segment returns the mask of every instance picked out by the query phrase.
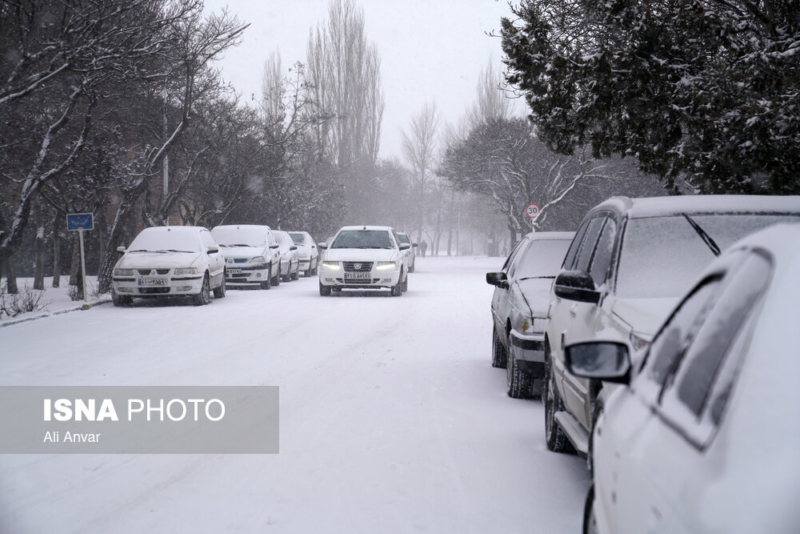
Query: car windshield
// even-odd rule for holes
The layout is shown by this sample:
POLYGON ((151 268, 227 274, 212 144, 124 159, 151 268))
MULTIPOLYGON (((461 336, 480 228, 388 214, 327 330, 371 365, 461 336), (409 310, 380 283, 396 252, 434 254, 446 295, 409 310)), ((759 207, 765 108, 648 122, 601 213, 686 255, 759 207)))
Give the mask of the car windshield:
POLYGON ((302 245, 306 244, 307 238, 307 237, 304 233, 294 232, 289 234, 293 242, 297 245, 302 245))
MULTIPOLYGON (((648 298, 677 297, 686 291, 689 285, 700 272, 715 256, 711 248, 682 214, 672 216, 630 219, 627 224, 619 264, 616 285, 616 295, 626 298, 648 298)), ((781 222, 800 222, 800 215, 736 214, 695 215, 690 217, 706 232, 723 251, 738 239, 771 225, 781 222)))
POLYGON ((218 243, 223 247, 245 246, 254 247, 263 247, 266 243, 266 230, 255 228, 219 227, 213 229, 212 234, 218 243))
POLYGON ((384 230, 342 230, 336 237, 331 247, 333 249, 356 248, 368 249, 372 248, 383 249, 390 249, 394 248, 393 244, 388 231, 384 230))
POLYGON ((163 228, 156 228, 143 230, 133 241, 128 249, 131 252, 182 252, 187 253, 200 252, 200 240, 197 232, 185 231, 175 231, 163 228))
POLYGON ((399 241, 402 243, 406 244, 410 244, 411 242, 409 238, 406 234, 398 234, 399 241))
POLYGON ((517 278, 521 279, 532 278, 555 277, 559 271, 567 250, 571 242, 571 239, 559 240, 548 239, 546 240, 534 240, 526 252, 524 257, 520 261, 516 274, 517 278))

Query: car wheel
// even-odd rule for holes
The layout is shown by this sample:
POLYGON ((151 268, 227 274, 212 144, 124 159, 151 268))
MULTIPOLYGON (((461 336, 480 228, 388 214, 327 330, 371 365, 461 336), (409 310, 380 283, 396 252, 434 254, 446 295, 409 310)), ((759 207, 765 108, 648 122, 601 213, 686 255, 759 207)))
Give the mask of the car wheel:
POLYGON ((299 261, 296 269, 292 275, 291 273, 291 279, 294 280, 298 280, 299 278, 299 261))
POLYGON ((584 507, 582 534, 598 534, 599 530, 598 531, 596 516, 594 510, 594 487, 593 485, 589 487, 584 507))
POLYGON ((564 453, 571 452, 571 445, 565 433, 555 419, 555 414, 559 411, 563 410, 563 405, 557 390, 553 376, 554 372, 549 352, 549 347, 546 343, 545 348, 545 377, 542 394, 545 405, 545 436, 548 449, 554 452, 564 453))
POLYGON ((330 286, 326 286, 321 283, 319 285, 319 291, 321 296, 330 296, 331 294, 331 288, 330 286))
POLYGON ((402 290, 402 286, 403 282, 399 281, 397 281, 399 282, 395 285, 391 287, 391 296, 396 297, 402 296, 403 292, 402 290))
POLYGON ((193 296, 193 302, 195 306, 199 306, 206 305, 210 302, 210 294, 209 277, 207 272, 204 277, 201 289, 199 293, 193 296))
POLYGON ((318 274, 318 268, 319 260, 317 260, 317 261, 314 265, 313 269, 311 269, 311 274, 315 276, 319 275, 318 274))
MULTIPOLYGON (((506 370, 507 368, 507 393, 509 397, 516 398, 528 398, 531 390, 531 378, 521 370, 514 355, 514 351, 512 347, 508 352, 506 370)), ((511 347, 510 342, 508 347, 511 347)))
POLYGON ((268 290, 271 288, 272 284, 272 268, 271 264, 267 266, 267 277, 265 281, 260 283, 260 288, 264 290, 268 290))
POLYGON ((281 279, 280 264, 278 264, 277 274, 275 276, 272 280, 272 286, 276 286, 280 285, 281 279))
POLYGON ((218 287, 213 290, 215 299, 225 298, 226 294, 226 275, 227 274, 223 273, 222 282, 218 287))
POLYGON ((415 270, 415 262, 411 264, 408 271, 409 273, 413 273, 415 270))
POLYGON ((133 301, 132 297, 128 296, 121 296, 112 291, 112 301, 114 306, 119 307, 127 307, 132 305, 133 301))
POLYGON ((507 351, 500 341, 495 326, 493 330, 492 351, 492 366, 496 368, 505 368, 507 363, 507 351))

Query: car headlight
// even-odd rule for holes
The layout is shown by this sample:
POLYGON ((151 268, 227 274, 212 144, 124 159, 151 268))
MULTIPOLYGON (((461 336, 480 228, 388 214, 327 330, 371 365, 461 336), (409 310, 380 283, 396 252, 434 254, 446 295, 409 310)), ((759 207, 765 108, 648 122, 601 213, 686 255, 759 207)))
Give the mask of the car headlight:
POLYGON ((547 318, 535 318, 523 317, 521 325, 521 330, 523 334, 542 333, 545 331, 547 323, 547 318))
POLYGON ((378 261, 376 264, 376 269, 378 270, 397 269, 399 266, 399 262, 395 261, 378 261))
POLYGON ((176 268, 174 272, 175 275, 189 275, 196 274, 198 273, 198 269, 194 267, 190 267, 192 268, 176 268))
POLYGON ((332 270, 334 271, 342 269, 339 263, 340 262, 332 262, 326 261, 321 263, 324 269, 332 270))
POLYGON ((263 256, 259 256, 252 258, 250 261, 250 263, 257 263, 255 264, 265 263, 266 261, 265 257, 263 256))
POLYGON ((134 274, 134 270, 132 269, 114 269, 113 273, 115 277, 116 276, 133 276, 134 274))

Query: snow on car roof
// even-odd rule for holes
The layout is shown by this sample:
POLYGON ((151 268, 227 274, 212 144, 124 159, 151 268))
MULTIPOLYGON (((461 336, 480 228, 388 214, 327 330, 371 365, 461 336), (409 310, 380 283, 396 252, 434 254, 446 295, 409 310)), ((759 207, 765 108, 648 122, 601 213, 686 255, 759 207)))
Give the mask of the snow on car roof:
POLYGON ((572 240, 576 232, 531 232, 525 237, 529 237, 534 240, 572 240))
POLYGON ((252 229, 257 229, 261 230, 265 229, 270 230, 270 227, 266 225, 258 225, 242 224, 240 225, 220 225, 215 227, 212 231, 218 229, 239 229, 243 230, 252 229))
POLYGON ((154 227, 149 227, 142 230, 140 234, 145 232, 150 233, 167 232, 192 233, 196 233, 200 231, 205 229, 204 227, 194 226, 156 226, 154 227))
POLYGON ((388 226, 379 226, 361 225, 356 226, 345 226, 340 229, 340 231, 345 230, 381 230, 390 231, 393 229, 388 226))
POLYGON ((662 216, 685 212, 698 214, 707 213, 800 213, 800 196, 721 195, 695 195, 693 196, 672 196, 639 198, 613 197, 596 206, 593 211, 598 211, 611 208, 620 211, 627 211, 631 217, 636 218, 662 216))

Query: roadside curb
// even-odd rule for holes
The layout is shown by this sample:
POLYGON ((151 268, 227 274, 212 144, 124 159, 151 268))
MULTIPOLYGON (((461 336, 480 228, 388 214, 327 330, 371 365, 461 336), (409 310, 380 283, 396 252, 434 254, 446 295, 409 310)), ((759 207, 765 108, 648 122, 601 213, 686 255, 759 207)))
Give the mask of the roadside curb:
POLYGON ((41 319, 72 312, 88 310, 99 305, 111 302, 111 298, 110 297, 103 297, 97 301, 89 303, 85 303, 78 307, 71 308, 50 312, 46 312, 37 316, 24 318, 15 320, 11 320, 0 322, 0 328, 27 322, 41 319))

